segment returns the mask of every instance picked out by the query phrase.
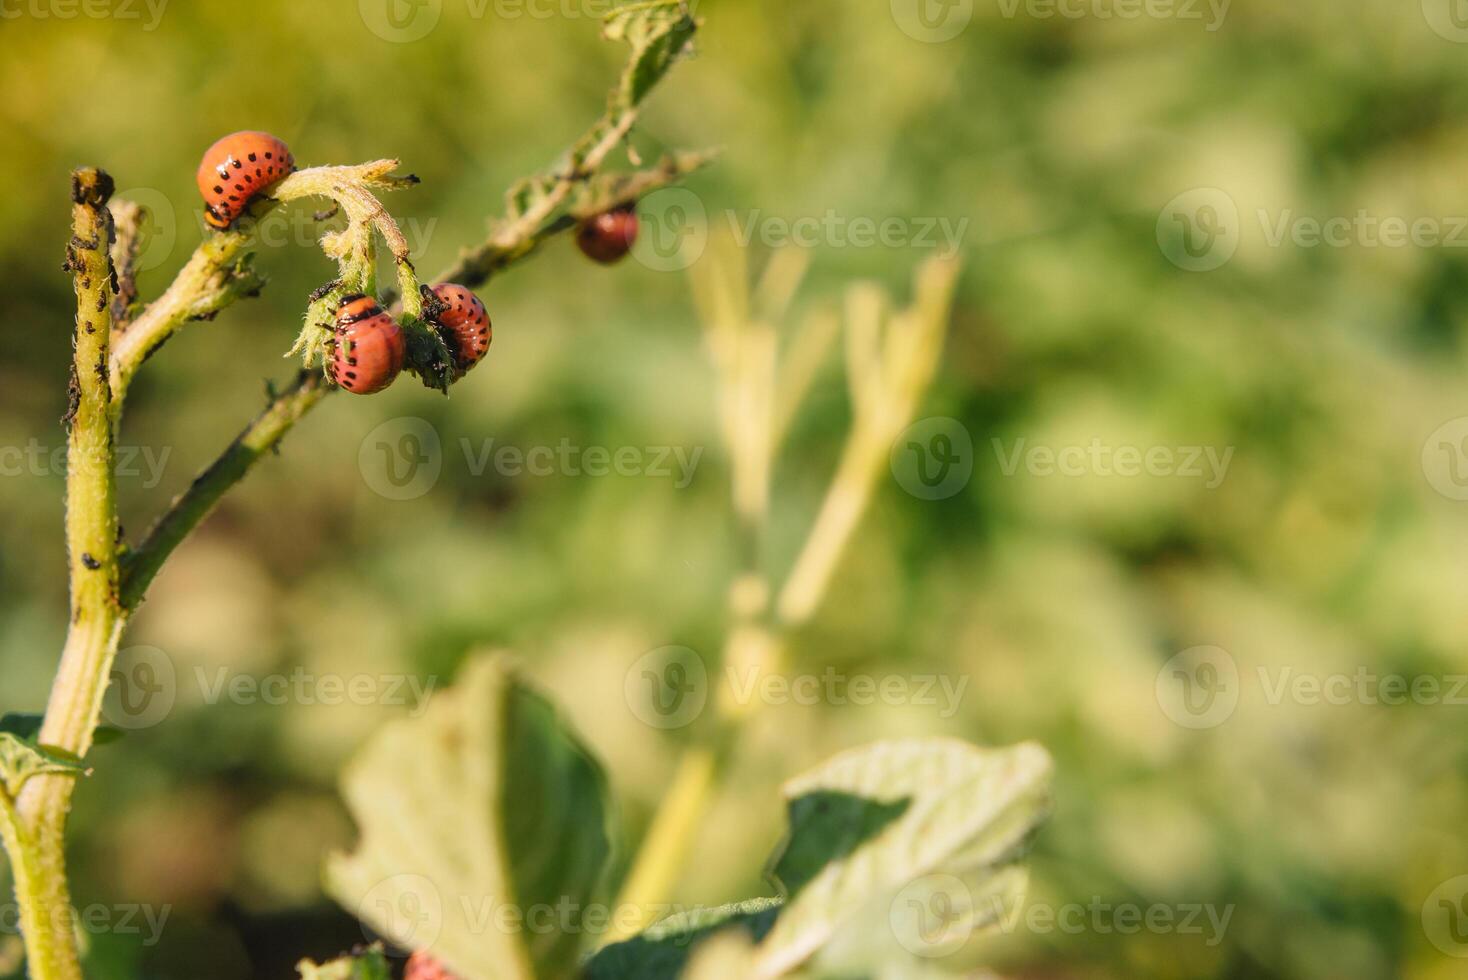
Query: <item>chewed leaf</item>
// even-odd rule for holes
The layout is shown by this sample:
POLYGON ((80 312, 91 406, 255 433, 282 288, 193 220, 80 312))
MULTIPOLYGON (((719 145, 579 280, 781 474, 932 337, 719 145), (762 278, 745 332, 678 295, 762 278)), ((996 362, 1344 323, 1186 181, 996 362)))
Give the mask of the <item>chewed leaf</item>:
POLYGON ((462 980, 524 980, 564 976, 571 972, 588 929, 581 919, 591 907, 610 851, 605 784, 600 770, 547 701, 518 680, 504 657, 490 656, 468 662, 453 689, 436 696, 422 717, 385 726, 360 752, 343 774, 342 790, 362 833, 356 853, 331 857, 325 869, 328 892, 380 934, 406 949, 425 950, 462 980))
POLYGON ((630 940, 603 948, 586 964, 582 980, 745 980, 867 978, 871 980, 931 980, 968 965, 953 958, 976 932, 1008 920, 1019 909, 1028 874, 1019 862, 1031 834, 1047 814, 1051 763, 1047 752, 1032 743, 999 750, 978 748, 953 739, 922 738, 886 742, 847 752, 785 786, 790 828, 770 872, 787 897, 672 915, 630 940))
POLYGON ((604 34, 608 39, 626 41, 633 48, 633 55, 625 70, 616 98, 621 108, 636 107, 678 60, 688 53, 697 23, 686 0, 630 0, 607 14, 604 34))
POLYGON ((961 942, 1011 908, 1025 877, 1017 863, 1032 832, 1048 813, 1049 755, 1035 744, 988 751, 951 739, 911 739, 880 744, 841 755, 785 786, 791 827, 772 872, 790 898, 760 950, 755 977, 776 978, 809 963, 837 975, 854 965, 908 963, 931 952, 922 944, 961 942), (908 921, 940 906, 944 916, 940 933, 908 921))
POLYGON ((392 980, 392 971, 380 945, 376 945, 319 965, 309 960, 303 960, 296 966, 302 980, 392 980))
POLYGON ((22 738, 8 731, 0 731, 0 776, 6 796, 11 800, 16 799, 26 782, 34 776, 45 774, 69 775, 73 776, 85 774, 88 770, 81 762, 55 751, 38 746, 34 741, 22 738))

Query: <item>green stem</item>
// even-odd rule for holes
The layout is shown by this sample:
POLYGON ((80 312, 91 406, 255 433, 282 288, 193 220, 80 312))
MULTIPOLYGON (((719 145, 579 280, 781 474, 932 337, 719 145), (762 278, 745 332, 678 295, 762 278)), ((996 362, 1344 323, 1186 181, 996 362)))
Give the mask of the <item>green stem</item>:
POLYGON ((683 754, 671 786, 664 797, 644 838, 645 842, 623 886, 616 905, 618 928, 606 938, 609 943, 629 939, 656 920, 660 903, 667 901, 669 889, 681 874, 696 831, 708 807, 708 801, 717 783, 721 761, 717 752, 709 746, 697 745, 683 754))
POLYGON ((64 867, 48 869, 37 843, 21 822, 12 801, 0 792, 0 837, 9 855, 16 898, 19 907, 21 932, 26 941, 28 972, 33 979, 79 976, 75 969, 74 956, 66 944, 58 945, 54 940, 65 935, 70 926, 70 902, 65 890, 64 867), (56 909, 63 910, 62 922, 54 922, 56 909))
POLYGON ((266 409, 251 422, 219 457, 197 476, 188 489, 179 495, 124 563, 120 600, 124 609, 133 610, 141 601, 149 585, 169 556, 196 526, 210 513, 224 495, 244 477, 258 460, 272 452, 297 421, 329 393, 318 371, 302 371, 288 389, 272 398, 266 409))
MULTIPOLYGON (((71 586, 71 625, 39 738, 40 743, 82 759, 91 747, 109 671, 126 616, 118 603, 118 524, 115 493, 115 455, 109 359, 112 324, 112 219, 106 205, 114 187, 110 176, 93 168, 73 173, 73 236, 67 255, 77 300, 68 448, 66 530, 71 586)), ((7 813, 6 844, 11 850, 24 917, 22 926, 32 980, 81 980, 66 879, 63 835, 75 778, 44 774, 28 781, 16 807, 7 813)))
MULTIPOLYGON (((315 372, 303 373, 288 390, 273 396, 266 408, 169 508, 137 549, 122 559, 115 495, 115 440, 128 387, 145 361, 188 321, 208 318, 263 285, 248 262, 254 220, 246 219, 237 229, 213 235, 199 247, 165 293, 130 323, 119 323, 114 346, 114 226, 107 204, 114 185, 106 173, 89 168, 73 174, 73 240, 67 256, 78 300, 69 427, 66 529, 71 578, 71 624, 39 737, 41 744, 83 758, 91 748, 112 666, 127 619, 168 557, 224 496, 329 391, 315 372)), ((3 799, 0 832, 13 868, 31 980, 82 980, 65 869, 65 829, 74 783, 71 777, 43 775, 30 779, 17 800, 3 799)), ((568 175, 542 207, 501 228, 491 241, 470 252, 442 280, 473 286, 535 251, 544 241, 574 226, 572 220, 550 220, 577 181, 594 172, 636 118, 629 110, 587 156, 577 175, 568 175)), ((400 231, 369 193, 347 194, 351 182, 392 190, 413 180, 387 176, 395 161, 380 161, 358 167, 317 169, 292 175, 276 189, 281 200, 324 193, 359 205, 393 250, 410 307, 417 304, 416 281, 400 231)), ((637 195, 673 182, 705 161, 692 158, 629 178, 621 192, 637 195)), ((267 199, 255 207, 255 221, 277 203, 267 199)))

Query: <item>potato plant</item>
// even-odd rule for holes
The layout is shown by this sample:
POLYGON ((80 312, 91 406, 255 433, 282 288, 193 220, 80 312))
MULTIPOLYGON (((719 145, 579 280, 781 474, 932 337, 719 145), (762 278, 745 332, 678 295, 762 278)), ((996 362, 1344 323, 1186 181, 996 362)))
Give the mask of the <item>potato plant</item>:
MULTIPOLYGON (((474 292, 569 230, 594 262, 616 262, 635 239, 637 200, 707 164, 711 154, 680 151, 646 167, 628 145, 642 103, 691 47, 699 24, 684 0, 634 0, 607 14, 604 34, 631 49, 606 111, 551 168, 515 183, 489 236, 432 281, 421 278, 384 195, 414 186, 395 159, 297 169, 310 147, 287 147, 267 134, 243 132, 221 139, 198 166, 211 233, 160 295, 143 302, 132 274, 143 216, 137 207, 112 201, 113 178, 89 167, 72 174, 72 234, 65 256, 78 301, 67 426, 66 531, 71 590, 70 627, 46 710, 0 722, 0 827, 14 876, 29 976, 36 980, 79 980, 85 960, 71 916, 65 859, 67 813, 91 762, 109 670, 129 621, 165 562, 226 494, 332 392, 376 393, 408 372, 436 392, 478 379, 492 365, 490 313, 474 292), (303 367, 137 541, 126 538, 117 519, 114 455, 131 384, 170 337, 267 287, 252 257, 257 223, 273 208, 322 199, 348 223, 319 241, 338 274, 310 296, 293 350, 303 367), (391 283, 378 282, 382 247, 394 271, 391 283), (612 165, 625 146, 630 170, 612 165)), ((721 696, 716 721, 689 739, 678 774, 626 874, 607 880, 620 837, 597 758, 504 654, 470 656, 454 685, 417 717, 392 723, 367 742, 340 780, 361 837, 354 851, 324 861, 325 889, 380 940, 324 965, 302 960, 300 976, 325 980, 403 975, 488 980, 641 978, 918 977, 970 966, 974 932, 995 921, 1001 898, 1023 887, 1022 851, 1047 809, 1049 757, 1035 745, 986 750, 948 739, 911 739, 853 749, 786 784, 787 836, 770 865, 770 894, 725 907, 667 913, 667 893, 689 864, 689 848, 750 708, 721 696), (488 923, 475 912, 486 900, 512 913, 488 923)), ((916 273, 912 304, 899 310, 869 286, 852 286, 840 314, 825 312, 784 328, 804 261, 777 252, 751 292, 741 252, 702 262, 692 281, 719 383, 717 397, 732 477, 731 504, 748 563, 729 585, 730 621, 722 659, 763 673, 779 669, 788 633, 813 615, 857 529, 893 440, 913 418, 940 358, 957 264, 933 261, 916 273), (772 582, 761 554, 777 452, 817 369, 843 337, 854 422, 827 497, 788 577, 772 582)))

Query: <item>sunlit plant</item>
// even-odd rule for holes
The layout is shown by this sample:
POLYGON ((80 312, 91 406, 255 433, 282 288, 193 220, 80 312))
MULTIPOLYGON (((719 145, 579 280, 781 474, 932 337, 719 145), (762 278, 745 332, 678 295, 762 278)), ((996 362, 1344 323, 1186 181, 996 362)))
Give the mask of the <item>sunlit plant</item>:
MULTIPOLYGON (((323 399, 337 390, 372 395, 408 374, 445 393, 487 357, 492 337, 489 312, 474 290, 572 229, 584 254, 601 263, 625 257, 637 234, 636 202, 706 164, 707 153, 674 153, 643 167, 628 140, 644 99, 690 49, 699 24, 685 0, 634 0, 608 13, 604 32, 632 52, 603 116, 548 170, 515 183, 489 236, 433 280, 421 278, 384 195, 418 183, 392 160, 298 169, 307 150, 252 130, 228 135, 207 150, 197 173, 212 231, 159 296, 141 301, 133 273, 146 217, 138 206, 112 200, 112 177, 91 167, 72 175, 72 236, 65 252, 77 299, 67 430, 66 523, 71 602, 68 636, 44 714, 7 716, 0 724, 0 831, 13 873, 29 975, 35 980, 78 980, 84 975, 64 865, 67 815, 99 730, 102 700, 122 634, 162 566, 216 504, 323 399), (276 207, 323 199, 347 224, 319 239, 338 274, 309 297, 293 352, 303 367, 136 542, 125 538, 116 515, 115 452, 132 383, 169 338, 267 286, 253 259, 260 220, 276 207), (394 269, 391 284, 378 282, 381 248, 394 269), (625 147, 630 169, 614 170, 610 161, 625 147)), ((360 845, 325 862, 326 890, 384 941, 324 965, 300 963, 305 979, 389 978, 401 953, 410 979, 648 978, 915 977, 935 970, 926 913, 941 898, 966 937, 993 918, 986 898, 1023 887, 1022 849, 1046 810, 1049 758, 1035 745, 988 751, 947 739, 888 742, 843 754, 786 786, 790 831, 771 870, 772 893, 741 904, 659 918, 747 712, 722 696, 716 723, 691 740, 676 778, 611 906, 599 906, 618 839, 600 766, 543 695, 528 687, 505 656, 470 657, 455 684, 419 717, 394 723, 372 738, 342 776, 342 791, 360 829, 360 845), (517 909, 572 908, 551 927, 487 928, 468 914, 474 897, 517 909)), ((912 305, 899 310, 870 286, 853 286, 842 313, 820 312, 790 331, 782 327, 805 269, 802 259, 777 254, 751 295, 741 254, 706 261, 694 281, 719 384, 718 398, 746 567, 729 587, 731 623, 723 658, 763 673, 780 669, 786 634, 814 614, 865 510, 892 441, 911 420, 939 362, 957 265, 933 262, 918 271, 912 305), (850 439, 805 547, 788 575, 773 582, 762 555, 776 454, 822 360, 843 335, 855 418, 850 439)))

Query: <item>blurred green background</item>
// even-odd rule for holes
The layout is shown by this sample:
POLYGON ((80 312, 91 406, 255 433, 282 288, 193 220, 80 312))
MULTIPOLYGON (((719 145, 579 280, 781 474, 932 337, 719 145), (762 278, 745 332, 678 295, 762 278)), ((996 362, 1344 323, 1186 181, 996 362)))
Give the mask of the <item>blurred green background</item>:
MULTIPOLYGON (((924 501, 885 479, 820 616, 793 641, 796 671, 967 680, 961 706, 771 706, 755 721, 675 900, 718 903, 764 892, 759 870, 783 827, 777 784, 840 749, 892 734, 947 733, 995 745, 1036 738, 1058 757, 1057 809, 1033 856, 1032 904, 1230 911, 1226 928, 1117 930, 1114 913, 1085 914, 1078 929, 1014 927, 992 950, 1005 976, 1033 978, 1443 978, 1463 975, 1468 857, 1468 693, 1454 684, 1468 669, 1468 285, 1461 248, 1468 240, 1468 17, 1449 0, 1145 5, 1011 0, 933 1, 924 22, 907 0, 705 0, 699 54, 659 89, 635 138, 646 159, 669 147, 724 146, 723 161, 688 184, 714 229, 805 218, 964 222, 965 273, 941 374, 920 416, 956 418, 972 439, 971 476, 954 497, 924 501), (1163 467, 1132 477, 1092 462, 1069 474, 1007 462, 1015 451, 1092 446, 1206 448, 1230 457, 1221 482, 1163 467), (1202 645, 1223 686, 1185 657, 1195 682, 1237 704, 1201 719, 1179 711, 1174 656, 1202 645), (1362 675, 1437 679, 1440 694, 1385 705, 1362 675), (1331 699, 1278 690, 1298 679, 1351 678, 1331 699), (1343 219, 1330 243, 1311 244, 1309 220, 1343 219), (1405 244, 1385 232, 1384 218, 1416 229, 1405 244)), ((74 812, 74 897, 115 925, 94 937, 101 977, 285 977, 299 955, 329 956, 362 935, 320 892, 318 859, 354 839, 333 775, 362 739, 404 707, 213 702, 197 678, 404 674, 446 681, 469 649, 511 648, 554 695, 607 763, 633 845, 687 737, 643 725, 622 695, 627 670, 648 651, 673 643, 716 654, 735 555, 708 366, 684 275, 635 262, 594 268, 564 240, 486 290, 497 334, 490 358, 447 401, 408 381, 373 399, 330 398, 175 556, 124 643, 161 649, 178 680, 167 716, 98 751, 74 812), (504 474, 471 458, 492 445, 702 448, 695 478, 504 474), (421 496, 388 499, 374 429, 422 418, 441 440, 441 475, 421 496), (118 907, 169 908, 159 941, 122 928, 118 907)), ((72 297, 61 268, 70 167, 97 164, 159 215, 142 291, 155 296, 200 238, 194 171, 201 150, 226 131, 261 127, 287 139, 302 166, 397 156, 424 184, 389 200, 427 273, 482 236, 509 182, 544 165, 600 111, 623 52, 598 40, 597 4, 442 1, 441 18, 422 38, 383 37, 381 2, 197 4, 77 6, 64 0, 4 0, 0 31, 0 465, 0 710, 39 710, 66 627, 60 471, 43 460, 61 443, 72 297)), ((306 295, 332 275, 303 209, 259 255, 269 289, 170 342, 135 389, 122 445, 139 449, 121 483, 124 523, 134 536, 263 402, 262 379, 280 378, 306 295)), ((835 357, 779 464, 772 563, 782 573, 814 513, 850 419, 835 357)), ((919 240, 861 247, 822 231, 799 308, 837 301, 846 281, 871 277, 905 297, 911 268, 941 250, 919 240)))

